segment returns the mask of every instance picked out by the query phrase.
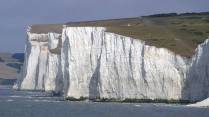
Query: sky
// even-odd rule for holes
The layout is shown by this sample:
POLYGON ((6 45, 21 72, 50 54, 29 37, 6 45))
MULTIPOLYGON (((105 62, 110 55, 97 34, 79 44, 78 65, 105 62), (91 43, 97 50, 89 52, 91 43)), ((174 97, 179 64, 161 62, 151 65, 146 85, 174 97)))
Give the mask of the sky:
POLYGON ((175 12, 179 13, 190 12, 200 12, 209 11, 209 0, 0 0, 0 52, 9 52, 11 53, 24 52, 25 44, 26 36, 27 38, 26 31, 28 26, 34 24, 43 24, 62 23, 74 21, 79 21, 94 20, 105 19, 122 18, 135 17, 154 14, 175 12))

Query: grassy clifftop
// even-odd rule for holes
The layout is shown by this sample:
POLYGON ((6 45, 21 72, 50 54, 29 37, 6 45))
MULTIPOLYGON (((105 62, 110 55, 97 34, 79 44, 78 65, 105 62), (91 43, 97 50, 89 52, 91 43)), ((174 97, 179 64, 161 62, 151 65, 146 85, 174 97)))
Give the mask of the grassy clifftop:
POLYGON ((178 14, 161 14, 136 18, 117 19, 109 20, 92 21, 84 22, 75 22, 67 23, 67 25, 72 26, 102 26, 107 27, 107 31, 131 37, 138 39, 144 40, 148 45, 152 45, 157 47, 166 48, 176 53, 186 57, 190 57, 193 55, 198 44, 202 43, 206 39, 209 37, 209 13, 205 12, 207 13, 189 13, 177 15, 178 14))
POLYGON ((31 33, 35 33, 39 34, 43 33, 42 34, 51 32, 60 33, 61 33, 63 28, 63 24, 36 24, 29 27, 31 28, 30 31, 31 33))
MULTIPOLYGON (((166 14, 160 14, 148 16, 133 18, 116 19, 108 20, 89 21, 81 22, 71 22, 64 24, 72 27, 85 26, 99 26, 106 27, 108 32, 110 32, 130 37, 137 39, 144 40, 146 44, 162 48, 166 48, 176 53, 186 57, 191 57, 195 52, 197 45, 205 41, 209 36, 209 12, 202 13, 192 13, 178 14, 174 13, 166 14)), ((60 33, 62 32, 63 24, 48 24, 42 25, 35 25, 31 26, 31 33, 42 33, 55 32, 60 33)))

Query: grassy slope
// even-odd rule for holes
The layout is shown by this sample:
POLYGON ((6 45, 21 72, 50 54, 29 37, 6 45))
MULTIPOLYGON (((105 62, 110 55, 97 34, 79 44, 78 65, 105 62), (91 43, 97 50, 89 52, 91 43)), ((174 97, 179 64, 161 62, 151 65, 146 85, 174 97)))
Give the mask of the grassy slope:
POLYGON ((34 24, 36 25, 32 25, 30 31, 32 33, 38 33, 38 34, 51 32, 60 33, 62 32, 63 24, 34 24))
POLYGON ((134 18, 120 19, 110 20, 92 21, 86 22, 68 23, 69 26, 102 26, 107 27, 107 32, 111 32, 131 37, 138 39, 144 40, 148 45, 152 45, 158 47, 167 48, 176 53, 186 57, 190 57, 193 55, 198 44, 202 43, 206 39, 209 37, 209 13, 205 13, 203 14, 194 14, 184 15, 170 16, 158 17, 160 16, 134 18))
MULTIPOLYGON (((126 36, 132 37, 136 39, 140 39, 145 41, 147 45, 152 45, 157 47, 166 48, 176 53, 186 57, 190 57, 194 54, 198 44, 202 43, 206 39, 209 37, 209 12, 207 13, 195 13, 191 14, 171 15, 166 14, 162 16, 158 15, 145 17, 133 18, 120 19, 104 20, 93 21, 81 22, 74 22, 66 23, 66 25, 71 26, 101 26, 107 28, 107 32, 111 32, 126 36)), ((35 25, 31 26, 31 33, 44 33, 53 32, 62 33, 62 24, 46 24, 44 25, 35 25)))

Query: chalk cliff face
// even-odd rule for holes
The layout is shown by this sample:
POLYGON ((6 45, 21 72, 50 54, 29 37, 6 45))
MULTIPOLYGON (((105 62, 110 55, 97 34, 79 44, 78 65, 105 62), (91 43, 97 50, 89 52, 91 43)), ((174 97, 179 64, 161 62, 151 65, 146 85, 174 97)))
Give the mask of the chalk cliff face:
POLYGON ((46 70, 47 54, 48 49, 48 45, 47 41, 48 39, 48 35, 46 34, 31 34, 29 31, 28 34, 28 38, 26 41, 25 60, 22 74, 24 79, 20 79, 22 80, 21 84, 18 84, 20 89, 33 90, 41 90, 45 87, 43 85, 44 81, 44 78, 46 70))
POLYGON ((46 69, 46 74, 44 84, 45 88, 43 89, 46 91, 52 91, 57 94, 58 93, 62 93, 63 85, 63 80, 61 72, 61 62, 60 58, 61 46, 61 34, 53 33, 49 33, 48 36, 48 53, 48 57, 46 69))
POLYGON ((34 34, 28 33, 28 38, 26 46, 26 60, 24 65, 22 79, 20 78, 18 85, 17 85, 19 89, 39 90, 53 91, 57 93, 64 93, 64 96, 78 98, 82 97, 95 98, 112 98, 123 99, 127 98, 138 99, 175 99, 198 100, 208 97, 209 80, 209 61, 208 63, 209 54, 207 54, 209 50, 208 40, 197 48, 196 55, 191 59, 185 58, 174 53, 164 48, 158 48, 146 45, 144 41, 107 32, 101 27, 65 27, 62 32, 62 34, 51 33, 43 34, 34 34))
POLYGON ((206 98, 209 97, 209 39, 204 42, 205 43, 200 44, 196 50, 196 54, 195 55, 192 59, 192 61, 189 67, 188 73, 187 74, 187 78, 185 82, 185 87, 183 91, 183 96, 187 98, 189 100, 201 100, 206 98))
POLYGON ((66 96, 74 97, 78 98, 82 96, 85 97, 96 98, 94 97, 107 98, 122 98, 165 99, 177 99, 181 98, 181 93, 183 82, 186 76, 187 65, 187 61, 182 57, 174 54, 174 53, 162 48, 156 48, 152 46, 147 46, 144 42, 134 39, 127 37, 121 36, 116 34, 105 32, 104 28, 89 27, 81 28, 72 28, 71 27, 63 29, 62 40, 62 44, 63 46, 61 54, 63 63, 62 64, 63 69, 64 81, 66 84, 66 96))
POLYGON ((61 35, 56 33, 38 34, 28 32, 28 38, 26 41, 25 60, 23 69, 21 75, 20 75, 16 85, 15 88, 25 90, 38 90, 55 91, 55 93, 57 93, 61 90, 63 90, 59 87, 62 82, 62 78, 60 70, 60 52, 59 41, 61 37, 61 35))

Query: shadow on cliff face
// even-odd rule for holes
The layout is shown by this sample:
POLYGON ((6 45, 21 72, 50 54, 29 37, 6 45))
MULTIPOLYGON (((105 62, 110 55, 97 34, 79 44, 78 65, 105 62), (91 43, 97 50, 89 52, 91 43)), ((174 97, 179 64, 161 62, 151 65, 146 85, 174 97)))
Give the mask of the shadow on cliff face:
POLYGON ((99 58, 97 61, 97 65, 95 70, 90 80, 89 89, 89 98, 92 99, 100 98, 100 90, 99 92, 100 88, 99 90, 100 82, 100 67, 101 63, 100 62, 101 58, 101 54, 99 58))
MULTIPOLYGON (((63 67, 65 68, 64 71, 63 75, 62 73, 63 77, 62 75, 63 79, 63 86, 64 84, 63 89, 64 91, 62 92, 66 95, 68 95, 70 86, 70 81, 69 83, 70 79, 69 74, 70 76, 69 71, 69 60, 68 62, 69 58, 69 55, 68 50, 69 48, 70 50, 69 45, 70 47, 69 42, 70 44, 69 39, 67 36, 66 39, 63 41, 65 41, 63 47, 68 49, 64 49, 63 48, 63 53, 64 53, 66 58, 65 59, 66 61, 64 62, 66 62, 63 67)), ((70 51, 71 54, 71 49, 70 51)))
POLYGON ((55 95, 58 96, 63 95, 64 92, 63 91, 64 86, 63 79, 62 80, 63 76, 61 72, 62 72, 61 68, 62 70, 61 66, 61 62, 59 65, 58 73, 55 80, 56 80, 55 85, 56 83, 55 90, 55 95))
POLYGON ((99 87, 99 82, 98 73, 97 73, 93 74, 93 76, 91 78, 89 88, 89 98, 92 99, 100 98, 99 87))
POLYGON ((209 64, 208 60, 209 58, 209 54, 207 54, 209 50, 209 41, 207 41, 207 42, 200 45, 200 49, 199 47, 195 56, 194 57, 196 58, 192 58, 195 60, 193 60, 188 72, 187 73, 187 77, 185 82, 184 83, 185 85, 182 91, 182 98, 187 100, 196 101, 202 100, 208 98, 209 94, 209 64))

